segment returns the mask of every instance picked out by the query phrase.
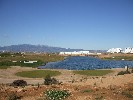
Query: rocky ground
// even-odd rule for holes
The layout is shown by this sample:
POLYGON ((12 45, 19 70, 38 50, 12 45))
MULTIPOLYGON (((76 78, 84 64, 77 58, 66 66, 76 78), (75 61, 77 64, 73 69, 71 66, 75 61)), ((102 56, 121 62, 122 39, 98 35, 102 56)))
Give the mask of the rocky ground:
POLYGON ((132 100, 133 98, 133 74, 128 74, 116 76, 119 71, 126 70, 124 69, 112 69, 114 72, 104 76, 98 76, 100 77, 94 76, 88 76, 76 75, 71 72, 73 71, 67 70, 57 70, 63 73, 59 76, 54 77, 63 83, 60 85, 51 85, 49 86, 43 85, 44 79, 38 78, 27 78, 19 77, 14 74, 17 72, 31 70, 38 70, 38 69, 22 67, 16 66, 18 67, 13 67, 6 69, 0 69, 0 100, 5 100, 13 93, 14 93, 23 100, 45 100, 44 92, 49 89, 66 90, 71 94, 66 100, 132 100), (14 87, 7 85, 17 79, 21 79, 26 80, 29 85, 25 87, 14 87), (38 83, 40 84, 38 87, 38 83))

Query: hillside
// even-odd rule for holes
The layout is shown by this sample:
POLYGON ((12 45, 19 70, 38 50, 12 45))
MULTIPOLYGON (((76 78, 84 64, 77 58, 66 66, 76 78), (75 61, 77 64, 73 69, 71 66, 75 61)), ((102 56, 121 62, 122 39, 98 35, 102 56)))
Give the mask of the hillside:
POLYGON ((68 49, 59 47, 55 47, 44 45, 37 45, 23 44, 19 44, 21 45, 16 45, 6 46, 0 47, 0 51, 4 51, 19 52, 49 52, 49 53, 53 52, 56 53, 54 52, 68 51, 79 51, 84 49, 68 49))
MULTIPOLYGON (((0 45, 0 51, 4 51, 15 52, 46 52, 51 53, 64 52, 79 51, 83 51, 83 49, 72 49, 68 48, 67 50, 67 48, 55 47, 44 45, 38 45, 24 44, 20 44, 18 45, 5 46, 1 47, 0 45)), ((107 52, 104 50, 88 50, 93 53, 94 52, 107 52)))

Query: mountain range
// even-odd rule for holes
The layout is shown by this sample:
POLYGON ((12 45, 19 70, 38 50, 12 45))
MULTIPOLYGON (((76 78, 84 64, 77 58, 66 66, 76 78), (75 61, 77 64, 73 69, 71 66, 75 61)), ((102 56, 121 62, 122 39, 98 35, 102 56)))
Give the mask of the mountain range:
MULTIPOLYGON (((82 49, 72 49, 68 48, 67 50, 67 48, 55 47, 44 45, 38 45, 24 44, 18 44, 20 45, 15 45, 5 46, 1 47, 0 45, 0 51, 3 52, 1 51, 14 52, 45 52, 50 53, 65 52, 80 51, 85 51, 82 49)), ((105 50, 88 50, 91 52, 105 52, 105 50)))

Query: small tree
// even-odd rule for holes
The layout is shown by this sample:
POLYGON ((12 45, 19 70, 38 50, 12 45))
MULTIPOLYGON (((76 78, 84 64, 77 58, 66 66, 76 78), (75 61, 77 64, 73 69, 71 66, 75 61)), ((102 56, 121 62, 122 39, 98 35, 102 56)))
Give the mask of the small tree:
POLYGON ((44 84, 46 85, 59 84, 59 83, 55 78, 51 78, 51 76, 49 75, 47 75, 44 80, 44 84))
POLYGON ((49 74, 47 75, 46 76, 44 80, 44 84, 47 85, 51 85, 52 80, 49 74))

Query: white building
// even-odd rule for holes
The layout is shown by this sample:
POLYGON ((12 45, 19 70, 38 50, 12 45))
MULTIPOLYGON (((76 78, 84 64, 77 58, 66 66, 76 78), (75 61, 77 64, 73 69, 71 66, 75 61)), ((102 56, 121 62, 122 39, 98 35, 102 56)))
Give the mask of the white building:
POLYGON ((34 63, 38 61, 36 61, 24 61, 24 63, 34 63))
POLYGON ((125 48, 124 53, 133 53, 133 48, 129 47, 127 48, 125 48))
POLYGON ((91 53, 88 51, 75 51, 73 52, 61 52, 58 54, 63 55, 87 55, 91 53))
POLYGON ((109 53, 121 53, 122 51, 122 49, 120 48, 112 48, 107 51, 109 53))
POLYGON ((90 52, 88 51, 79 51, 80 54, 90 54, 90 52))

